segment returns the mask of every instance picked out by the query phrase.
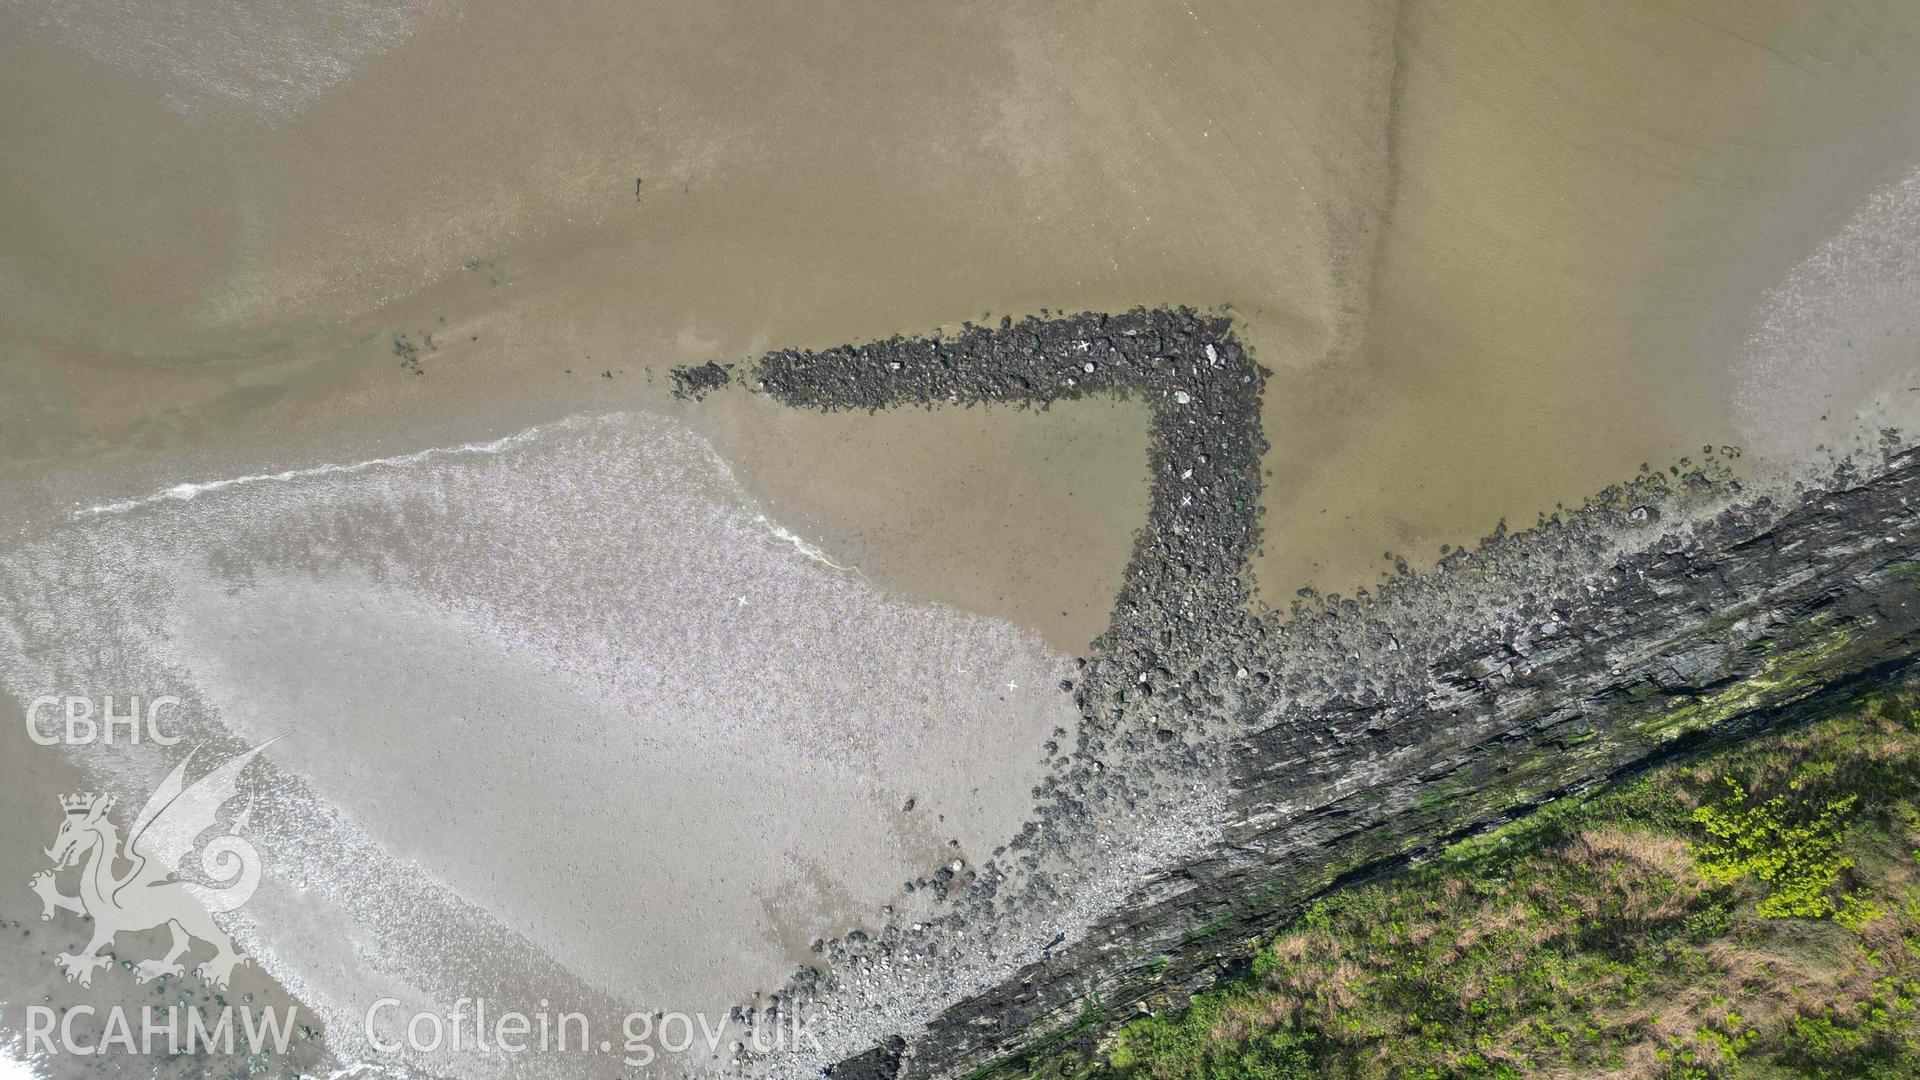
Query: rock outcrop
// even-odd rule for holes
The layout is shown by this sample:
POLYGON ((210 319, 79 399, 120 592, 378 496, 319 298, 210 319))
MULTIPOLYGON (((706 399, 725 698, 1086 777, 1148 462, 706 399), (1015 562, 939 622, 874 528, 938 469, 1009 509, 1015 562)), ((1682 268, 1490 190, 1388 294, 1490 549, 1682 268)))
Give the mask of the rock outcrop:
MULTIPOLYGON (((1223 319, 1183 310, 1038 319, 823 352, 772 352, 737 378, 795 407, 834 409, 1017 403, 1037 407, 1088 394, 1128 394, 1153 404, 1152 502, 1108 630, 1092 645, 1072 692, 1084 718, 1074 747, 1056 760, 1035 822, 955 900, 951 926, 992 921, 1024 895, 1058 890, 1063 876, 1038 872, 1048 859, 1071 864, 1112 813, 1148 804, 1176 778, 1209 777, 1221 792, 1207 845, 1143 876, 1096 918, 1045 940, 1007 945, 1023 962, 837 1066, 835 1076, 946 1075, 1006 1060, 1065 1032, 1171 1003, 1206 983, 1329 887, 1380 872, 1467 834, 1702 745, 1807 715, 1908 666, 1920 652, 1920 451, 1888 448, 1882 458, 1767 497, 1743 491, 1714 460, 1644 475, 1518 534, 1501 529, 1477 548, 1353 598, 1305 596, 1286 617, 1255 610, 1245 565, 1258 540, 1263 376, 1223 319)), ((852 956, 907 954, 906 940, 895 932, 830 949, 827 971, 806 977, 789 999, 831 987, 852 956)))

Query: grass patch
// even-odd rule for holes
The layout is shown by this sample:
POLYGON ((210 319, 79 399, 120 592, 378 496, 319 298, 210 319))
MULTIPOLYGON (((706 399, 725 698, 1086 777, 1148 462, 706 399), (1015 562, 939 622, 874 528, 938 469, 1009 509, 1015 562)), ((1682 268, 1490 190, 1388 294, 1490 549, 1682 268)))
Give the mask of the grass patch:
POLYGON ((1337 892, 1317 903, 1258 953, 1250 974, 1197 997, 1183 1013, 1141 1018, 1110 1034, 1095 1048, 1066 1050, 1029 1067, 1029 1075, 1062 1080, 1105 1078, 1533 1077, 1920 1077, 1920 687, 1907 685, 1810 725, 1653 772, 1585 800, 1560 802, 1383 882, 1337 892))

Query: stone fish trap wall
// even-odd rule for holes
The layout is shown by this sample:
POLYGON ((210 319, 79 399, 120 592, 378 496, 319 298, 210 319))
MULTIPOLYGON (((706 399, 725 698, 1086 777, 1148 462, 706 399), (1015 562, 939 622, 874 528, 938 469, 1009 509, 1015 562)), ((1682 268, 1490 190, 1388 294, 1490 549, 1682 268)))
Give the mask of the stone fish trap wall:
MULTIPOLYGON (((1153 405, 1151 505, 1107 630, 1094 644, 1071 691, 1083 716, 1077 742, 1042 788, 1039 817, 956 898, 950 925, 989 921, 1020 896, 1045 897, 1052 888, 1040 858, 1072 861, 1110 809, 1139 807, 1180 776, 1228 777, 1218 843, 1150 876, 1071 941, 1058 938, 1012 975, 893 1033, 869 1032, 872 1048, 829 1068, 833 1076, 947 1075, 1004 1061, 1077 1027, 1183 999, 1327 889, 1380 871, 1545 803, 1714 741, 1806 715, 1912 663, 1920 641, 1920 450, 1896 451, 1777 498, 1751 496, 1698 470, 1673 483, 1659 473, 1607 490, 1578 510, 1448 557, 1432 575, 1404 575, 1372 596, 1311 598, 1285 620, 1253 612, 1245 565, 1258 540, 1263 373, 1234 339, 1228 319, 1179 309, 1001 322, 999 328, 812 352, 774 351, 738 375, 710 364, 675 376, 690 398, 737 380, 794 407, 840 409, 1011 403, 1038 407, 1090 394, 1128 394, 1153 405)), ((826 943, 827 969, 803 971, 785 995, 789 1004, 845 988, 857 959, 910 954, 914 946, 892 927, 878 938, 826 943)))

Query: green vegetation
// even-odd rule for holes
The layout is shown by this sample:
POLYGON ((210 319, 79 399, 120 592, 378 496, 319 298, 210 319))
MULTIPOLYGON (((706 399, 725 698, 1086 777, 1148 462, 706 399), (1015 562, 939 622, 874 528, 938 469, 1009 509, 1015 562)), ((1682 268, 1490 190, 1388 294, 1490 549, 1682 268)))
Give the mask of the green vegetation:
POLYGON ((1391 880, 1330 895, 1257 953, 1250 973, 1199 997, 1183 1013, 1139 1019, 1096 1043, 1083 1032, 1076 1047, 1033 1064, 1030 1075, 1067 1080, 1099 1078, 1488 1077, 1920 1077, 1920 690, 1910 684, 1806 726, 1649 774, 1591 798, 1559 803, 1496 832, 1467 841, 1391 880))

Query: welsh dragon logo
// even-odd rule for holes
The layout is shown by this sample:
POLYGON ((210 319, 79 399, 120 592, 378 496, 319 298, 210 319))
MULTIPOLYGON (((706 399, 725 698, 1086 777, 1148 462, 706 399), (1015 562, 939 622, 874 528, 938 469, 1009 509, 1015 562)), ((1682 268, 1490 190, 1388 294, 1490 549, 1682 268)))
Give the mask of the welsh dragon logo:
POLYGON ((91 792, 61 796, 63 819, 48 854, 54 869, 36 872, 28 883, 44 902, 43 920, 51 920, 58 909, 92 918, 92 941, 78 953, 61 953, 54 959, 69 981, 90 988, 93 973, 112 961, 101 953, 121 931, 138 932, 167 925, 172 943, 164 958, 142 960, 132 968, 138 983, 185 972, 179 961, 196 939, 212 945, 217 953, 195 970, 213 988, 226 990, 234 967, 251 962, 215 922, 212 915, 237 909, 252 896, 260 881, 261 861, 255 849, 240 833, 251 817, 252 797, 224 833, 212 837, 199 851, 199 868, 213 884, 178 879, 177 873, 203 833, 216 826, 220 810, 238 795, 237 775, 274 739, 217 765, 189 786, 183 782, 191 751, 149 797, 123 842, 109 814, 117 799, 91 792), (58 889, 56 873, 80 865, 77 894, 67 895, 58 889))

